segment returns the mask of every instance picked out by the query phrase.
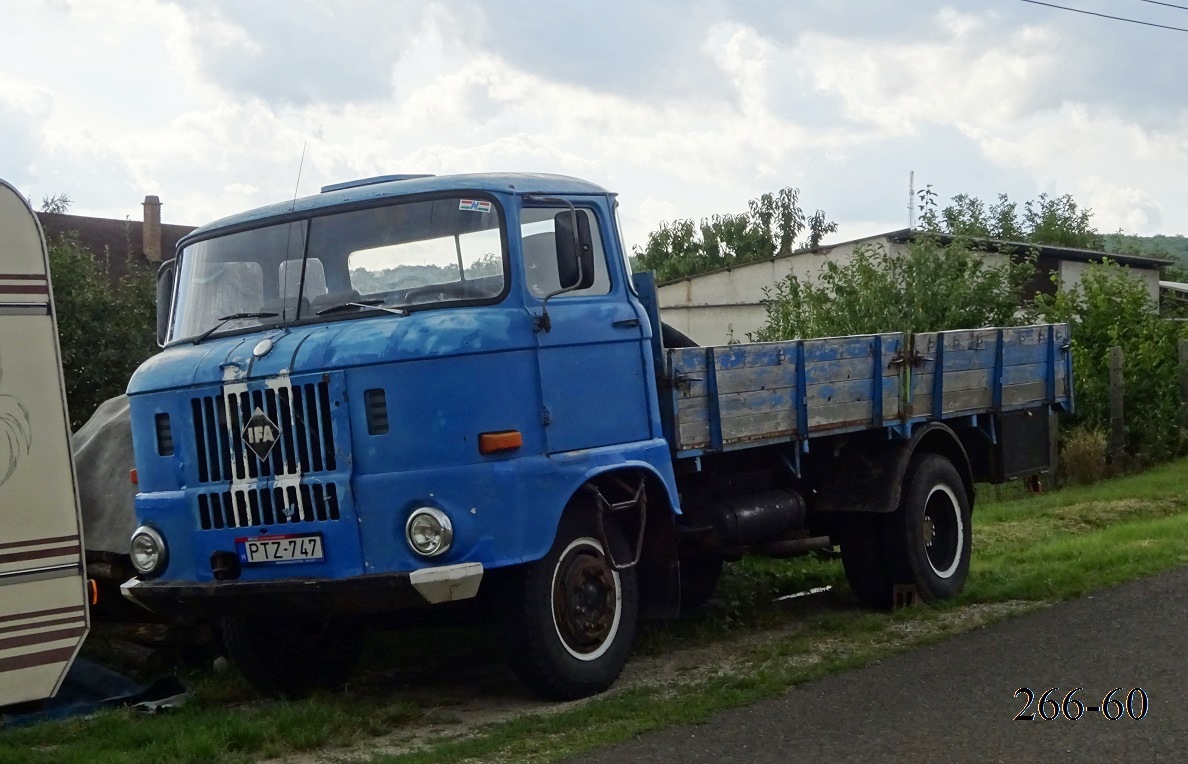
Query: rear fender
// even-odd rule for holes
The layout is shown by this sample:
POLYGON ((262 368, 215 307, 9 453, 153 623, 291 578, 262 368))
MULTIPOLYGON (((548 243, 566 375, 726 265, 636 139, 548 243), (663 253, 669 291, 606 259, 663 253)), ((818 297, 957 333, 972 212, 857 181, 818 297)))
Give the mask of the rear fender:
POLYGON ((847 450, 832 462, 830 474, 818 487, 813 506, 814 511, 891 513, 899 506, 905 476, 912 457, 917 453, 934 453, 945 457, 956 467, 971 505, 974 499, 973 473, 969 456, 957 435, 945 423, 933 422, 918 428, 909 440, 885 441, 863 444, 847 450))

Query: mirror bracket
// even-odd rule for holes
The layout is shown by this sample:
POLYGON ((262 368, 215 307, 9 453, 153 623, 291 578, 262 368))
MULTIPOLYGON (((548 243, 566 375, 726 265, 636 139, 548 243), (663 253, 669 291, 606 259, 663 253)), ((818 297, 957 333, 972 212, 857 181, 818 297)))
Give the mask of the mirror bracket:
POLYGON ((573 242, 573 250, 577 256, 577 279, 572 285, 558 289, 545 295, 542 301, 542 307, 541 314, 534 317, 534 329, 538 332, 551 332, 551 319, 547 310, 547 303, 553 297, 589 286, 585 283, 586 277, 583 271, 582 245, 579 234, 579 227, 576 207, 567 199, 559 197, 535 196, 527 196, 527 200, 548 204, 561 204, 567 207, 572 220, 571 231, 573 242))

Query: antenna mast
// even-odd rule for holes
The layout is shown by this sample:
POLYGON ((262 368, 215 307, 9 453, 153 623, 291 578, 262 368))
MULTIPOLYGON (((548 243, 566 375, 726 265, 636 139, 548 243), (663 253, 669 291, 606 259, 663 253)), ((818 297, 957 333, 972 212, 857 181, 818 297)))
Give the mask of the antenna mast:
POLYGON ((909 174, 909 184, 907 206, 909 214, 909 229, 915 229, 915 201, 914 178, 914 169, 909 174))
POLYGON ((304 160, 308 143, 308 141, 304 141, 300 159, 293 197, 292 208, 295 208, 295 202, 298 195, 304 160))
MULTIPOLYGON (((301 298, 304 291, 306 272, 306 260, 308 236, 302 243, 302 256, 297 295, 297 302, 295 316, 300 319, 301 298)), ((308 141, 304 141, 298 169, 293 198, 290 209, 295 211, 295 204, 298 194, 305 155, 308 141)), ((287 320, 288 308, 287 304, 288 296, 288 270, 287 266, 284 270, 284 280, 282 286, 282 321, 287 320)), ((287 225, 286 244, 286 263, 291 242, 293 223, 287 225)))

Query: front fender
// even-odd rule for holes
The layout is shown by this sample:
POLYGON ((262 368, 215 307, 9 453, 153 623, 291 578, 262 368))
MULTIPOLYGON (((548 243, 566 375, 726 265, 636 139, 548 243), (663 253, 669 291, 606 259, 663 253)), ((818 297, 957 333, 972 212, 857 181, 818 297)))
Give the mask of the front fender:
POLYGON ((563 515, 570 502, 586 483, 608 474, 626 470, 640 470, 657 479, 654 485, 661 486, 672 515, 681 513, 668 444, 663 438, 654 440, 553 454, 547 457, 548 471, 553 478, 545 515, 525 531, 524 538, 525 545, 523 561, 527 562, 542 558, 553 543, 563 515))
POLYGON ((580 489, 582 485, 605 475, 626 470, 639 469, 657 480, 657 484, 662 488, 669 508, 674 515, 683 514, 679 505, 679 497, 671 473, 667 477, 651 463, 637 460, 628 460, 616 465, 606 465, 588 471, 584 480, 575 487, 573 493, 580 489))

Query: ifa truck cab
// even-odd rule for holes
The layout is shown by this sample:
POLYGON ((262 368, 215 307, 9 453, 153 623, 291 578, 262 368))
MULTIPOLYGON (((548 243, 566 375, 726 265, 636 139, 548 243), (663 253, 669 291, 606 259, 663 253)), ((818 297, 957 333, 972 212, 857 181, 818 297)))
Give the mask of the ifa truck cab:
POLYGON ((617 220, 615 195, 586 181, 551 175, 485 174, 441 177, 389 176, 327 186, 322 193, 225 218, 191 232, 160 273, 158 334, 164 350, 141 366, 129 384, 139 489, 130 555, 140 574, 123 587, 128 598, 159 612, 218 616, 228 653, 255 687, 288 696, 343 680, 356 658, 367 613, 471 604, 496 618, 513 668, 532 688, 550 697, 571 698, 599 692, 615 680, 627 658, 640 615, 671 615, 708 599, 725 561, 750 553, 790 556, 841 544, 853 589, 865 603, 888 608, 899 586, 933 599, 960 592, 968 570, 974 480, 1000 480, 1047 466, 1047 411, 1072 404, 1065 326, 847 338, 703 348, 661 325, 651 274, 631 275, 617 220))

